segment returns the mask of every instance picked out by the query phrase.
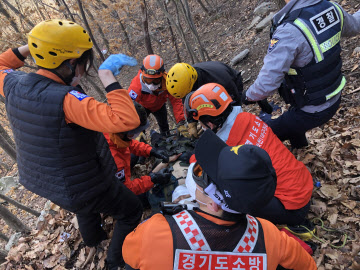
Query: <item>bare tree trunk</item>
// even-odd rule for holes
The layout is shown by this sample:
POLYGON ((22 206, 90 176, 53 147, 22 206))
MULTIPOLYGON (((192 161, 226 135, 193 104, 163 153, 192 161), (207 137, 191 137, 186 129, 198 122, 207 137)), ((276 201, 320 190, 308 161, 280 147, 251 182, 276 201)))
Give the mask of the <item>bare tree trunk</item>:
POLYGON ((211 15, 211 11, 210 13, 209 11, 202 2, 201 0, 197 0, 197 1, 203 9, 208 15, 211 15))
POLYGON ((15 148, 15 144, 14 142, 7 132, 0 123, 0 134, 8 143, 10 145, 14 148, 15 148))
POLYGON ((154 54, 151 43, 148 26, 147 6, 145 0, 142 0, 144 1, 140 4, 142 12, 142 19, 144 35, 144 41, 148 54, 154 54))
POLYGON ((39 8, 39 6, 36 0, 32 0, 33 3, 36 9, 38 14, 39 14, 42 19, 42 20, 46 20, 45 16, 43 15, 39 8))
POLYGON ((76 21, 69 8, 65 1, 66 0, 62 0, 62 2, 66 9, 68 14, 73 22, 77 22, 76 21))
POLYGON ((7 1, 9 0, 2 0, 2 2, 6 5, 16 14, 25 21, 32 27, 36 26, 27 18, 17 9, 12 5, 7 1))
MULTIPOLYGON (((62 13, 60 10, 53 7, 41 1, 40 1, 43 7, 46 7, 56 11, 56 12, 61 13, 62 13)), ((59 1, 55 1, 58 7, 62 6, 61 5, 59 1)), ((47 14, 49 18, 50 20, 51 18, 48 12, 47 13, 47 14)), ((44 8, 45 10, 47 9, 45 8, 44 8)))
POLYGON ((22 204, 21 204, 14 200, 0 193, 0 199, 2 199, 15 206, 18 208, 23 210, 37 217, 41 216, 40 215, 40 213, 22 204))
POLYGON ((100 34, 109 53, 111 53, 110 46, 109 47, 109 42, 106 37, 101 27, 97 22, 93 15, 92 14, 89 9, 84 8, 84 9, 90 18, 97 26, 99 34, 100 34))
MULTIPOLYGON (((177 45, 174 33, 170 22, 168 18, 166 17, 168 25, 169 25, 169 30, 171 35, 171 39, 172 43, 175 48, 175 49, 177 60, 178 63, 182 62, 181 59, 178 46, 177 45)), ((164 7, 166 11, 167 13, 168 11, 166 4, 167 3, 164 3, 164 7)))
MULTIPOLYGON (((111 16, 119 22, 120 28, 124 35, 125 41, 128 47, 129 51, 133 54, 135 54, 134 47, 131 45, 128 33, 127 32, 125 27, 121 21, 119 14, 114 10, 113 9, 110 13, 111 16)), ((107 6, 106 7, 107 9, 107 6)))
POLYGON ((47 14, 48 19, 52 19, 51 18, 47 9, 45 7, 44 9, 45 5, 41 0, 33 0, 37 3, 37 7, 39 3, 37 2, 39 1, 42 7, 42 11, 39 6, 39 10, 41 14, 43 11, 46 11, 46 16, 47 14))
POLYGON ((7 251, 0 249, 0 263, 2 263, 6 261, 6 257, 8 253, 7 251))
POLYGON ((0 234, 0 239, 1 239, 7 242, 9 241, 9 239, 5 234, 1 233, 0 234))
POLYGON ((26 233, 30 232, 30 229, 18 219, 15 215, 10 212, 7 208, 0 204, 0 216, 9 226, 11 228, 16 231, 26 233))
POLYGON ((78 5, 81 13, 82 18, 84 22, 88 32, 91 38, 95 48, 99 55, 103 62, 104 60, 105 62, 105 58, 100 49, 93 35, 87 20, 86 17, 82 4, 81 0, 77 0, 78 5))
POLYGON ((164 3, 161 2, 161 0, 157 0, 158 5, 162 10, 171 23, 173 25, 184 42, 188 51, 189 52, 192 63, 196 62, 193 60, 196 59, 197 61, 196 55, 194 55, 193 50, 191 46, 188 42, 182 29, 179 20, 179 16, 177 7, 175 4, 177 16, 178 23, 180 24, 176 24, 174 20, 172 15, 168 13, 164 6, 164 3))
POLYGON ((189 7, 188 0, 183 0, 184 2, 184 6, 183 6, 185 14, 185 20, 187 20, 192 31, 199 45, 199 50, 201 57, 203 61, 210 60, 210 58, 201 41, 199 36, 195 25, 192 18, 191 12, 189 7), (207 60, 206 58, 207 56, 207 60))
POLYGON ((21 32, 13 18, 4 7, 1 1, 0 2, 0 13, 4 15, 6 19, 10 22, 10 24, 15 31, 16 32, 20 34, 21 32))
POLYGON ((11 146, 5 138, 0 134, 0 146, 15 162, 16 160, 16 152, 15 148, 11 146))

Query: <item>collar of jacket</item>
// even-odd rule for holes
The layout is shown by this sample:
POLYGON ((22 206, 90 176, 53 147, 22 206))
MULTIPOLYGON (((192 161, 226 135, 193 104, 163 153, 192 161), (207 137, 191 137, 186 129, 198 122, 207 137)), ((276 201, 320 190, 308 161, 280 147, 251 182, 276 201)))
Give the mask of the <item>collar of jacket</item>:
POLYGON ((319 3, 320 2, 324 0, 292 0, 284 6, 279 12, 274 15, 273 20, 276 24, 282 17, 284 14, 289 13, 292 11, 319 3), (295 1, 297 1, 295 5, 294 4, 295 1))
POLYGON ((218 137, 226 143, 227 139, 228 141, 229 134, 238 115, 239 114, 243 112, 241 106, 234 106, 232 111, 224 123, 222 127, 216 134, 218 137))
POLYGON ((130 142, 132 141, 125 141, 121 139, 118 135, 114 133, 110 133, 109 136, 111 141, 115 144, 117 148, 126 148, 130 146, 130 142))

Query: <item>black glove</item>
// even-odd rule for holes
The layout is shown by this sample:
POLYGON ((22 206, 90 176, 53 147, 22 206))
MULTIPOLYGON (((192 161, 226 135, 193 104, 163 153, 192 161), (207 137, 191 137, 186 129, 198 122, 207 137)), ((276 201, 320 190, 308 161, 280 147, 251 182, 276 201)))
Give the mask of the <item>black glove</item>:
POLYGON ((257 102, 262 111, 266 113, 271 114, 273 112, 273 108, 268 102, 266 98, 257 102))
POLYGON ((149 176, 151 177, 151 181, 155 184, 166 184, 170 181, 172 174, 168 172, 167 173, 167 168, 164 168, 159 171, 160 172, 154 173, 150 173, 149 176))
POLYGON ((246 94, 247 90, 244 90, 242 93, 242 95, 241 100, 243 105, 247 105, 256 103, 256 101, 252 101, 248 100, 246 94))
POLYGON ((169 163, 169 157, 163 154, 162 154, 153 148, 150 153, 150 156, 152 156, 162 160, 165 163, 169 163))

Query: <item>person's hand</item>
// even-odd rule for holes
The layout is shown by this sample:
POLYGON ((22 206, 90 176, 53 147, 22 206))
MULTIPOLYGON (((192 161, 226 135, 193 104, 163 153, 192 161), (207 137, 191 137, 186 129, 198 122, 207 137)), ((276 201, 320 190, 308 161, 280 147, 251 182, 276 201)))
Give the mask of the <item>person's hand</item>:
POLYGON ((192 136, 190 137, 197 138, 199 137, 197 127, 197 122, 190 122, 192 123, 188 123, 188 133, 192 136))
POLYGON ((122 54, 112 54, 103 62, 99 68, 99 70, 109 70, 114 74, 112 75, 116 75, 120 74, 120 70, 124 65, 133 66, 137 65, 137 61, 135 58, 122 54))
POLYGON ((242 92, 242 96, 241 99, 242 105, 247 105, 256 103, 257 102, 248 100, 247 95, 246 97, 247 90, 245 90, 242 92))
POLYGON ((153 148, 150 152, 150 156, 152 156, 162 160, 162 162, 167 163, 169 163, 169 157, 161 153, 153 148))
POLYGON ((169 159, 170 164, 171 162, 175 162, 182 154, 182 153, 179 154, 170 156, 169 159))
POLYGON ((257 102, 263 113, 264 112, 268 114, 271 114, 273 111, 273 107, 268 103, 267 99, 262 99, 264 100, 261 100, 257 102))
POLYGON ((191 136, 188 131, 187 127, 185 125, 185 121, 180 121, 177 125, 177 129, 179 133, 183 136, 187 138, 190 138, 191 136))
POLYGON ((161 169, 159 172, 155 173, 152 172, 148 175, 151 177, 151 181, 155 184, 166 184, 170 181, 172 173, 167 172, 167 168, 163 168, 165 169, 161 169))

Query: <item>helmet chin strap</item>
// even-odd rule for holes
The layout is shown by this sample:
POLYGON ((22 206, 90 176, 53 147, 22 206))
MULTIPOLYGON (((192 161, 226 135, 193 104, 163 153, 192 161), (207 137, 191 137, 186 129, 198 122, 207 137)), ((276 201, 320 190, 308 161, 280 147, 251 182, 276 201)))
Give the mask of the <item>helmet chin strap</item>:
POLYGON ((74 66, 71 65, 69 60, 65 62, 65 64, 71 71, 72 72, 71 75, 65 78, 64 77, 64 81, 67 85, 71 85, 69 84, 71 83, 73 78, 75 77, 76 73, 77 62, 76 60, 74 66))
POLYGON ((66 59, 65 64, 71 71, 71 75, 65 77, 57 72, 57 71, 53 69, 49 69, 49 71, 50 71, 56 75, 62 80, 64 81, 66 85, 70 85, 70 84, 75 76, 77 64, 77 61, 73 67, 69 62, 69 60, 67 60, 66 59))

